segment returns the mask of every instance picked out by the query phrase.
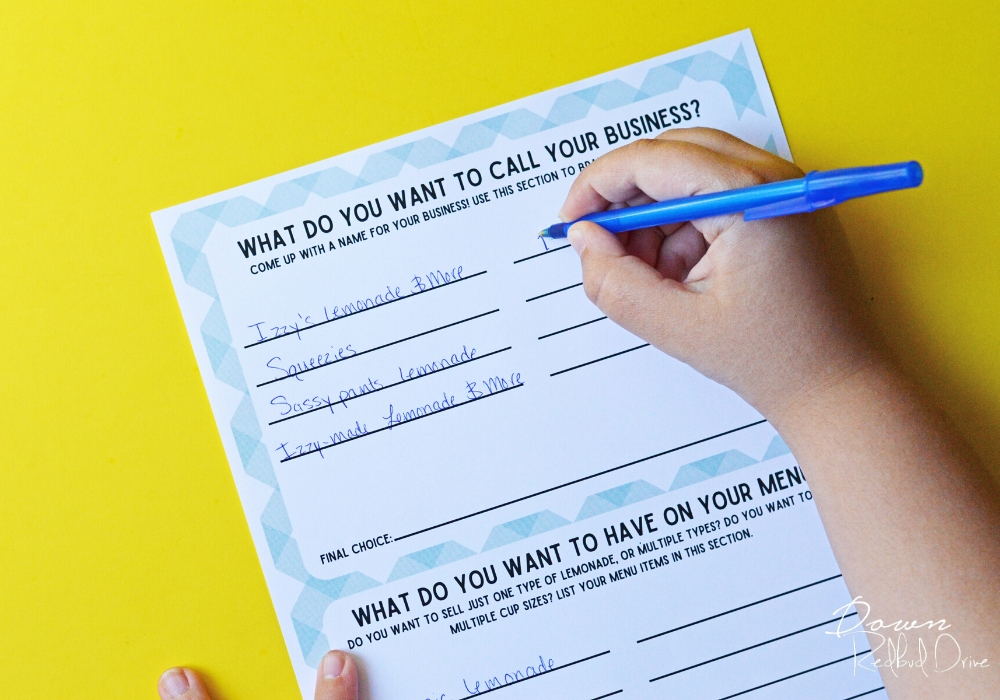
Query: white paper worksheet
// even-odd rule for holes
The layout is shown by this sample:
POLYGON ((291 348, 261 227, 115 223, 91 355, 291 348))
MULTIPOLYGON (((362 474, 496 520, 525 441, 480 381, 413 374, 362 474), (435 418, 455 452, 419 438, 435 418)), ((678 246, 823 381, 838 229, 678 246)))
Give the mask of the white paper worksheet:
POLYGON ((791 156, 751 33, 744 31, 156 213, 153 219, 303 696, 312 698, 317 663, 330 648, 350 650, 363 666, 363 693, 377 700, 459 700, 489 692, 498 700, 533 698, 814 698, 825 700, 885 696, 863 635, 834 634, 857 620, 800 467, 774 429, 736 395, 606 320, 583 292, 578 258, 565 242, 545 244, 536 233, 552 222, 575 176, 593 160, 624 144, 671 129, 703 125, 724 130, 786 158, 791 156))

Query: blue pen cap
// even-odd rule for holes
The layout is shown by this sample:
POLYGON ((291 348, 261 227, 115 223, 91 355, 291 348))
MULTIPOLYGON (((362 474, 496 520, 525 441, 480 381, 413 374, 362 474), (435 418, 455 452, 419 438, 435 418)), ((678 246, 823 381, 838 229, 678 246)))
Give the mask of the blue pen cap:
POLYGON ((923 178, 923 172, 919 163, 915 161, 893 164, 852 168, 810 173, 806 178, 807 199, 819 206, 826 206, 853 198, 919 186, 923 178))

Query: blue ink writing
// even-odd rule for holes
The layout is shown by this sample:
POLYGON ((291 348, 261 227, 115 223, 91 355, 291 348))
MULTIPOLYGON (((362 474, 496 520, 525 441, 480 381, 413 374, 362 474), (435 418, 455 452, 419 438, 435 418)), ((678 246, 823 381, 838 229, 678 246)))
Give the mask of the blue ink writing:
POLYGON ((354 427, 332 433, 326 437, 293 446, 289 443, 281 443, 274 451, 283 453, 285 460, 308 453, 318 452, 323 459, 323 450, 343 442, 354 439, 368 433, 367 426, 356 421, 354 427))
POLYGON ((454 396, 443 393, 441 400, 437 400, 409 410, 397 412, 390 403, 388 415, 383 417, 390 429, 392 426, 401 424, 436 412, 449 409, 456 405, 456 401, 454 396))
POLYGON ((430 272, 423 276, 417 275, 412 278, 413 286, 412 293, 416 294, 433 288, 454 282, 462 278, 463 267, 459 266, 449 271, 443 271, 439 270, 430 272))
POLYGON ((327 321, 337 318, 349 316, 364 310, 374 308, 398 299, 407 295, 401 291, 400 287, 394 287, 386 286, 386 293, 380 293, 372 297, 361 298, 350 301, 342 306, 334 306, 330 307, 324 306, 324 314, 327 321))
POLYGON ((273 357, 265 364, 268 368, 280 371, 279 379, 289 376, 295 376, 297 380, 304 381, 299 374, 308 370, 334 363, 357 354, 350 344, 340 348, 333 347, 334 352, 321 353, 300 362, 296 362, 286 366, 282 364, 282 358, 278 356, 273 357))
POLYGON ((538 666, 528 665, 523 670, 519 669, 512 672, 505 672, 502 680, 496 675, 481 682, 476 680, 471 688, 468 682, 463 677, 463 684, 469 694, 473 695, 488 692, 502 686, 522 681, 528 678, 551 671, 555 667, 554 660, 550 658, 546 661, 540 654, 538 666))
POLYGON ((297 402, 290 401, 283 395, 279 395, 271 399, 270 404, 279 407, 281 416, 285 416, 293 413, 307 412, 325 406, 329 407, 331 414, 334 414, 333 402, 329 396, 324 397, 318 396, 303 399, 297 402))
POLYGON ((469 400, 474 400, 484 396, 502 392, 523 384, 520 372, 513 372, 507 377, 496 376, 490 377, 481 382, 471 381, 466 381, 467 396, 469 400))
POLYGON ((475 357, 476 353, 475 347, 470 350, 464 344, 461 353, 455 352, 450 355, 416 367, 412 367, 405 371, 402 367, 397 367, 402 381, 407 381, 424 375, 433 373, 442 369, 470 361, 475 357))
POLYGON ((346 401, 379 389, 383 388, 382 383, 377 379, 372 379, 369 377, 365 383, 359 386, 357 390, 353 388, 339 391, 339 400, 346 408, 346 401))

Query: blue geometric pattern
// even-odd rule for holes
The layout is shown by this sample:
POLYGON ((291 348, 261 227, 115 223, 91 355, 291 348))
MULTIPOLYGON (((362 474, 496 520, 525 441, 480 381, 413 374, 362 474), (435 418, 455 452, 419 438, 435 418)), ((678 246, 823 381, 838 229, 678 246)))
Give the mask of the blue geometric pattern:
POLYGON ((483 547, 482 551, 486 551, 540 534, 569 524, 568 520, 548 510, 546 510, 499 525, 493 528, 483 547))
POLYGON ((729 450, 729 451, 708 457, 682 466, 677 473, 669 490, 673 491, 717 476, 744 468, 759 462, 737 450, 729 450))
MULTIPOLYGON (((292 610, 291 617, 306 663, 315 668, 330 647, 327 637, 321 632, 323 625, 323 617, 328 606, 336 600, 381 585, 377 581, 357 572, 329 580, 321 580, 309 576, 292 610)), ((296 547, 295 556, 299 556, 296 547)))
POLYGON ((476 553, 452 541, 450 541, 399 558, 388 578, 386 583, 410 576, 471 556, 476 553))
POLYGON ((181 215, 171 234, 172 240, 185 281, 214 300, 199 329, 215 376, 244 395, 229 423, 244 470, 248 475, 274 490, 259 519, 276 569, 305 584, 292 612, 292 621, 304 658, 314 668, 330 646, 327 637, 321 632, 323 615, 328 605, 339 598, 382 585, 357 571, 331 580, 321 580, 310 575, 305 569, 266 446, 261 441, 262 434, 206 257, 201 251, 216 221, 234 221, 250 212, 259 211, 259 207, 246 198, 239 197, 232 200, 181 215))
POLYGON ((761 460, 764 461, 788 454, 790 454, 790 450, 780 435, 775 435, 761 460))
POLYGON ((589 496, 584 502, 576 519, 579 521, 663 494, 662 490, 643 480, 639 480, 589 496))
MULTIPOLYGON (((192 249, 184 254, 192 257, 201 250, 205 240, 196 243, 202 230, 206 237, 215 221, 231 228, 303 206, 311 194, 327 198, 398 176, 405 164, 421 169, 489 148, 500 135, 513 141, 583 119, 594 106, 607 112, 676 90, 685 78, 700 82, 716 82, 728 91, 738 118, 748 109, 763 116, 765 112, 744 48, 741 43, 730 60, 710 50, 651 68, 638 88, 616 79, 557 97, 545 118, 523 107, 464 126, 450 146, 432 137, 425 137, 369 156, 357 176, 336 166, 275 185, 264 205, 241 196, 187 213, 178 221, 172 236, 192 249)), ((766 149, 777 151, 770 140, 766 149)))

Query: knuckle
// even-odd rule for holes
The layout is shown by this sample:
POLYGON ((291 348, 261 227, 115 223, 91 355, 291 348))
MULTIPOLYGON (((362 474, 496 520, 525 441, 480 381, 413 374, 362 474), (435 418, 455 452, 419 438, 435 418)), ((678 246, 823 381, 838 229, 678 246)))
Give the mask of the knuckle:
POLYGON ((640 151, 658 147, 659 143, 656 139, 646 138, 642 138, 631 142, 622 148, 626 153, 633 154, 640 151))
POLYGON ((599 301, 603 285, 604 277, 585 264, 584 265, 583 287, 587 297, 593 303, 600 306, 599 301))
POLYGON ((707 175, 704 185, 699 193, 715 192, 733 189, 739 189, 761 185, 769 181, 762 174, 758 172, 748 163, 732 160, 728 167, 720 167, 712 169, 707 175))
POLYGON ((765 184, 767 181, 763 175, 756 170, 748 163, 740 162, 736 168, 735 166, 729 174, 729 178, 733 187, 750 187, 765 184))
POLYGON ((805 173, 795 164, 780 157, 768 154, 770 157, 766 163, 761 163, 754 171, 761 180, 761 184, 791 179, 804 177, 805 173))
POLYGON ((595 304, 610 317, 614 318, 620 316, 624 300, 622 292, 629 288, 627 275, 623 267, 626 258, 620 258, 611 266, 604 273, 593 291, 593 296, 588 295, 595 304))

